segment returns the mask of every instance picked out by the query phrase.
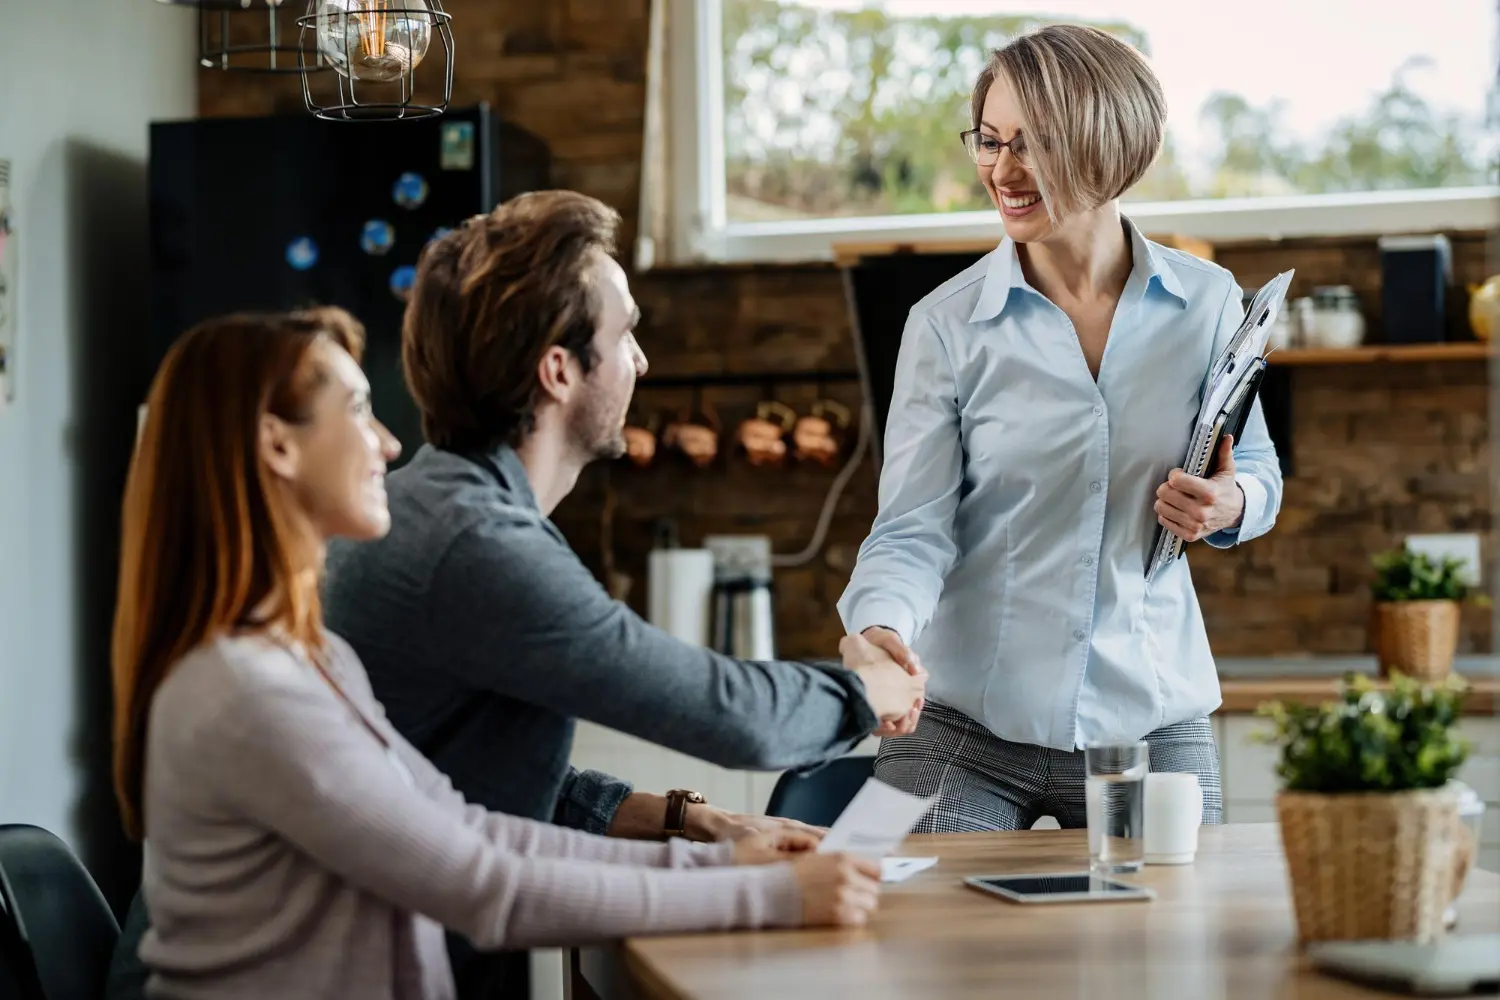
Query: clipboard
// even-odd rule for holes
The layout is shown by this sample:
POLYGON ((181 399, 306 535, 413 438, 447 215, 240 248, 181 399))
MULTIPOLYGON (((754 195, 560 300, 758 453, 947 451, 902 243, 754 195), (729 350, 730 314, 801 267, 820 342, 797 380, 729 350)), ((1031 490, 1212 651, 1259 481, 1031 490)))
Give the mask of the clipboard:
POLYGON ((1225 434, 1231 435, 1237 442, 1241 438, 1266 371, 1267 363, 1263 357, 1251 360, 1251 372, 1245 379, 1245 386, 1238 400, 1232 399, 1228 412, 1222 412, 1216 423, 1210 444, 1208 461, 1202 474, 1206 479, 1216 475, 1219 470, 1219 443, 1225 434))
MULTIPOLYGON (((1238 328, 1211 364, 1201 390, 1200 404, 1181 469, 1199 478, 1210 478, 1218 472, 1217 449, 1226 432, 1240 441, 1265 374, 1267 339, 1294 275, 1293 269, 1279 273, 1257 291, 1238 328)), ((1185 553, 1185 543, 1159 523, 1150 554, 1144 567, 1148 587, 1157 575, 1185 553)))
MULTIPOLYGON (((1247 369, 1239 379, 1231 394, 1211 423, 1199 426, 1199 432, 1191 444, 1183 469, 1187 474, 1202 478, 1210 478, 1218 472, 1218 451, 1220 443, 1226 433, 1239 440, 1247 423, 1268 365, 1264 357, 1254 357, 1247 362, 1247 369)), ((1148 585, 1163 569, 1186 554, 1186 545, 1181 538, 1158 525, 1147 573, 1148 585)))

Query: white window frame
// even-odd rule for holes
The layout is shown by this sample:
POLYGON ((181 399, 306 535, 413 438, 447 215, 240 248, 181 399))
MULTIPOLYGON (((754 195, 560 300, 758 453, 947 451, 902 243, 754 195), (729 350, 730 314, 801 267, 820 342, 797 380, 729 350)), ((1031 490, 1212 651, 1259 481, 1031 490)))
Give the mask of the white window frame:
MULTIPOLYGON (((672 77, 669 135, 673 181, 671 212, 674 242, 688 262, 719 263, 827 261, 834 259, 834 247, 843 243, 997 242, 1003 231, 995 212, 981 211, 743 223, 728 222, 725 209, 721 0, 669 0, 669 47, 672 77)), ((1182 235, 1214 242, 1325 236, 1375 236, 1388 234, 1500 228, 1500 186, 1185 201, 1130 203, 1127 214, 1149 233, 1182 235)))

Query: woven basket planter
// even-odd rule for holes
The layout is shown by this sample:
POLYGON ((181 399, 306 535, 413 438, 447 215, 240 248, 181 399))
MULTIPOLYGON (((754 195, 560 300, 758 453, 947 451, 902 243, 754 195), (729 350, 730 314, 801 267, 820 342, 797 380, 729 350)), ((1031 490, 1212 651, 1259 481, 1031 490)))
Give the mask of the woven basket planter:
POLYGON ((1376 648, 1381 676, 1387 676, 1395 670, 1422 681, 1442 681, 1452 670, 1459 634, 1460 610, 1459 602, 1448 600, 1420 600, 1414 601, 1381 602, 1375 605, 1376 648))
POLYGON ((1459 817, 1457 794, 1444 789, 1386 793, 1326 794, 1282 791, 1276 799, 1300 942, 1370 939, 1430 941, 1444 933, 1443 913, 1461 886, 1473 846, 1459 817))

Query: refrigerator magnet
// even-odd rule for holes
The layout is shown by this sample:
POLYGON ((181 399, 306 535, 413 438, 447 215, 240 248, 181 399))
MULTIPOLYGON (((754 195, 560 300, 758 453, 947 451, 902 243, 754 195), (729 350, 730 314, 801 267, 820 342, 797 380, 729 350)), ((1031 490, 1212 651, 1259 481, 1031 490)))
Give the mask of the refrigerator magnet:
POLYGON ((285 257, 289 266, 298 271, 306 271, 316 265, 319 256, 319 252, 316 242, 309 237, 303 236, 292 240, 287 246, 285 253, 285 257))
POLYGON ((421 206, 425 201, 429 193, 429 185, 423 176, 407 170, 398 177, 393 186, 392 196, 395 203, 404 209, 413 210, 421 206))
POLYGON ((390 275, 389 284, 390 290, 394 297, 403 302, 408 300, 415 280, 416 272, 414 267, 410 265, 401 265, 394 269, 390 275))
POLYGON ((366 222, 363 227, 360 240, 361 247, 366 254, 379 256, 387 253, 393 247, 395 240, 395 234, 394 229, 389 222, 379 219, 373 219, 366 222))

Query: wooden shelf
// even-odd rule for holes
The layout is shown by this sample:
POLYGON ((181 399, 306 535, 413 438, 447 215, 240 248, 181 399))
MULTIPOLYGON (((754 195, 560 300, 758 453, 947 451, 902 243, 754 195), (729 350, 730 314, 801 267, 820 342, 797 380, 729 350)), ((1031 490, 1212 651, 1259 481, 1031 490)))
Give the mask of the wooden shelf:
POLYGON ((1268 364, 1282 366, 1428 362, 1485 360, 1496 350, 1489 344, 1477 341, 1407 345, 1370 345, 1353 348, 1288 349, 1274 351, 1267 356, 1268 364))

